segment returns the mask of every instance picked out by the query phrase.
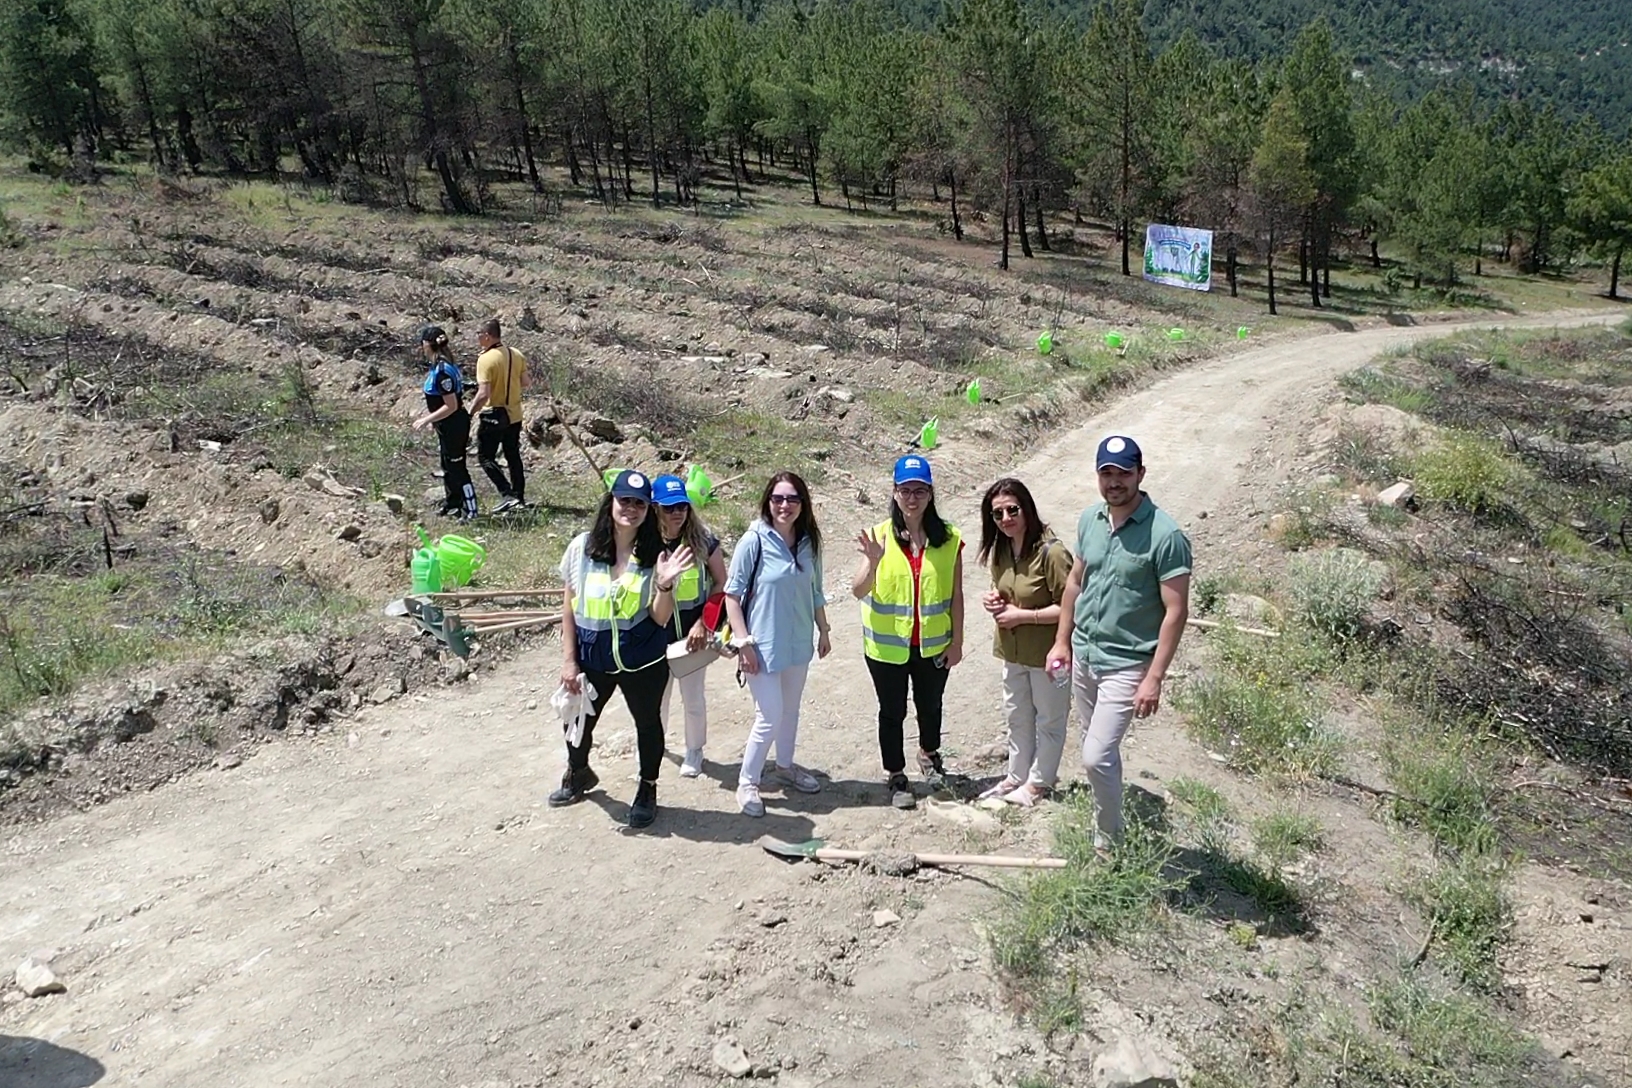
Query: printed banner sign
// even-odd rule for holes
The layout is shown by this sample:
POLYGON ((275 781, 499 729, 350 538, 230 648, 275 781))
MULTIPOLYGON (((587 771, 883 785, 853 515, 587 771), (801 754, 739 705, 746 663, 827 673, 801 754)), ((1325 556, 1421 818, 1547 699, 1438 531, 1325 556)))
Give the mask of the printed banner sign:
POLYGON ((1147 236, 1144 253, 1144 278, 1150 281, 1193 290, 1210 290, 1213 231, 1151 223, 1147 227, 1147 236))

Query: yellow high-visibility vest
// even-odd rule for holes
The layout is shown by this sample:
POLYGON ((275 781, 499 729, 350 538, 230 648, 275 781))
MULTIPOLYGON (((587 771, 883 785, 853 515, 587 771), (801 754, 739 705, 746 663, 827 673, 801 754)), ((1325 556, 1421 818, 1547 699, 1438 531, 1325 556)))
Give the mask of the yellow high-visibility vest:
POLYGON ((951 604, 955 587, 955 574, 961 539, 958 530, 948 525, 948 539, 940 546, 925 549, 916 594, 910 560, 895 538, 892 524, 886 521, 872 530, 874 536, 885 544, 885 553, 878 568, 872 590, 862 601, 864 652, 867 657, 886 663, 901 664, 909 660, 915 618, 919 625, 919 653, 926 658, 938 656, 949 648, 952 636, 951 604))
MULTIPOLYGON (((600 632, 615 629, 619 632, 630 630, 649 618, 654 590, 654 578, 650 572, 631 563, 621 577, 613 578, 611 566, 590 560, 586 554, 580 559, 578 584, 581 588, 573 597, 574 620, 579 628, 600 632)), ((624 671, 620 650, 620 639, 613 638, 612 652, 619 671, 624 671)))

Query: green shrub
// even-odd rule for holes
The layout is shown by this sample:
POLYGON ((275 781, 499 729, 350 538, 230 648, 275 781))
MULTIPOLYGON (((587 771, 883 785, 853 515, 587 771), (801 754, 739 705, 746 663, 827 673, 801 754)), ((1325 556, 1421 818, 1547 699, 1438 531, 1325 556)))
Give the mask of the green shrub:
POLYGON ((1472 435, 1458 435, 1447 439, 1418 456, 1413 470, 1417 490, 1424 498, 1475 514, 1490 513, 1504 505, 1506 492, 1514 481, 1514 469, 1499 448, 1492 443, 1472 435))
POLYGON ((1319 700, 1306 689, 1281 683, 1268 675, 1246 676, 1227 672, 1187 684, 1179 693, 1177 704, 1186 715, 1191 733, 1209 749, 1221 753, 1231 767, 1246 773, 1302 777, 1326 775, 1334 771, 1338 757, 1335 738, 1323 727, 1319 700))
POLYGON ((1337 642, 1351 639, 1361 631, 1368 608, 1382 587, 1383 575, 1378 565, 1361 553, 1350 549, 1337 548, 1302 554, 1291 557, 1288 591, 1294 613, 1307 627, 1337 642))
POLYGON ((1271 814, 1255 822, 1252 829, 1254 844, 1259 854, 1270 864, 1277 868, 1297 860, 1306 854, 1320 850, 1324 844, 1324 831, 1318 819, 1311 816, 1283 811, 1271 814))
POLYGON ((1473 742, 1454 734, 1440 733, 1418 721, 1391 724, 1383 749, 1385 769, 1396 795, 1390 801, 1391 814, 1402 823, 1425 831, 1440 849, 1455 853, 1487 854, 1496 848, 1495 824, 1491 804, 1494 793, 1494 779, 1483 756, 1473 742))
POLYGON ((1468 854, 1454 860, 1443 861, 1411 883, 1406 890, 1406 898, 1421 911, 1430 926, 1429 947, 1461 983, 1481 991, 1493 991, 1500 982, 1499 956, 1512 925, 1512 905, 1506 889, 1506 864, 1481 855, 1468 854))
POLYGON ((1169 896, 1182 884, 1167 871, 1175 849, 1161 830, 1130 814, 1126 836, 1109 859, 1100 856, 1093 845, 1094 817, 1092 796, 1076 793, 1064 801, 1055 832, 1057 853, 1068 861, 1066 867, 1029 877, 1009 896, 987 929, 996 966, 1020 981, 1047 978, 1060 955, 1087 943, 1125 944, 1160 925, 1169 896))

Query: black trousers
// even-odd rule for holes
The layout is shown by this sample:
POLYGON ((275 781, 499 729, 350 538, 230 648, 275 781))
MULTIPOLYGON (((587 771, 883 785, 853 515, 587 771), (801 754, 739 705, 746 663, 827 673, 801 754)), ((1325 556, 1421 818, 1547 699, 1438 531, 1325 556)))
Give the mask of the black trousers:
POLYGON ((474 517, 477 512, 476 495, 467 466, 470 420, 468 412, 462 406, 454 413, 435 424, 445 493, 443 510, 461 512, 467 517, 474 517))
POLYGON ((581 745, 568 748, 568 766, 579 771, 588 767, 594 727, 613 693, 620 688, 635 725, 641 779, 653 782, 657 780, 665 751, 665 743, 661 709, 663 694, 669 680, 669 666, 666 658, 646 668, 633 672, 611 673, 584 671, 583 678, 592 684, 596 693, 591 717, 585 721, 581 745))
POLYGON ((525 482, 522 461, 521 446, 522 424, 518 421, 502 424, 481 417, 478 424, 477 434, 478 462, 502 497, 524 501, 525 482), (509 470, 508 478, 496 459, 501 447, 509 470))
POLYGON ((940 749, 943 720, 943 701, 950 670, 944 667, 945 654, 932 658, 922 658, 917 647, 911 647, 907 663, 893 664, 866 658, 879 703, 878 722, 879 745, 884 769, 891 774, 904 771, 906 766, 903 733, 907 710, 909 687, 917 719, 919 746, 925 752, 934 753, 940 749))

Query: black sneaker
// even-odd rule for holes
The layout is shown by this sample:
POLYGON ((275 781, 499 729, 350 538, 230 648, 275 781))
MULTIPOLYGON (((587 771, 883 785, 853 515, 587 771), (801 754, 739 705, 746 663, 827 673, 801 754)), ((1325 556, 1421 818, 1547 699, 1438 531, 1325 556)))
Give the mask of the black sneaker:
POLYGON ((889 777, 888 788, 891 794, 891 805, 897 809, 908 810, 916 808, 916 798, 909 780, 903 772, 896 772, 889 777))
POLYGON ((578 802, 588 792, 596 787, 599 781, 598 777, 592 769, 586 767, 581 770, 568 770, 563 774, 560 787, 549 794, 546 800, 549 807, 562 807, 578 802))
POLYGON ((918 764, 926 782, 933 789, 939 790, 946 787, 946 773, 940 752, 926 753, 919 751, 917 758, 918 764))
POLYGON ((643 828, 651 825, 655 819, 657 811, 657 796, 656 783, 643 780, 639 784, 636 796, 628 811, 628 826, 632 828, 643 828))
POLYGON ((505 497, 498 503, 494 509, 494 513, 502 513, 519 507, 523 505, 520 499, 512 497, 505 497))

